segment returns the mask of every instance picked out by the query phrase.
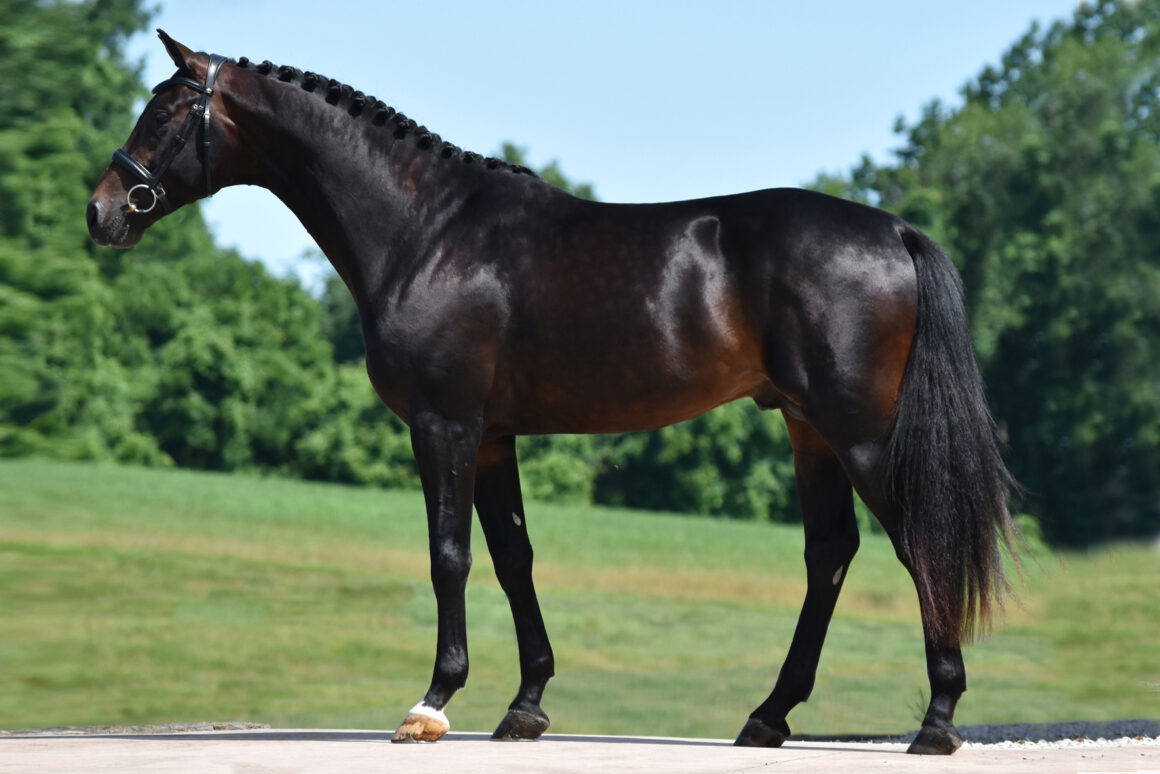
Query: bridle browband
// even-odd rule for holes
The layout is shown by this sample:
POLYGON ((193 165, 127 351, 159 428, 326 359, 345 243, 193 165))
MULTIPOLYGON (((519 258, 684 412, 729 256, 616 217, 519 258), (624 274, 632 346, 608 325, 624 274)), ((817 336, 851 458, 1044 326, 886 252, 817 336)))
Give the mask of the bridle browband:
POLYGON ((153 172, 122 148, 115 150, 112 155, 112 163, 121 166, 140 181, 126 192, 129 213, 148 213, 160 202, 166 214, 173 210, 165 190, 161 183, 161 179, 184 146, 196 120, 200 115, 201 125, 200 157, 204 175, 206 196, 212 194, 209 158, 210 134, 210 102, 214 92, 214 84, 220 68, 227 58, 213 53, 207 66, 204 85, 184 76, 176 76, 160 83, 152 89, 153 95, 173 85, 181 85, 199 92, 201 96, 197 103, 191 107, 184 121, 172 142, 157 162, 153 172), (139 207, 132 200, 135 191, 141 188, 154 196, 148 207, 139 207))

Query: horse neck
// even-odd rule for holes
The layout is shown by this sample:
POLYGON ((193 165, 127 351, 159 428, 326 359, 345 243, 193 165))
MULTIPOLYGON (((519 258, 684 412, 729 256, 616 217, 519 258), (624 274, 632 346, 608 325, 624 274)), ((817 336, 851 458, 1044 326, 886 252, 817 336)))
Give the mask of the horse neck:
POLYGON ((343 100, 333 105, 320 94, 306 92, 296 83, 285 83, 253 71, 241 71, 247 80, 229 108, 240 138, 244 169, 234 181, 267 188, 292 210, 330 260, 359 303, 380 289, 387 275, 397 275, 400 264, 414 259, 440 224, 487 181, 484 171, 451 159, 439 158, 439 148, 420 148, 414 131, 396 138, 394 123, 377 124, 370 113, 352 116, 343 100))

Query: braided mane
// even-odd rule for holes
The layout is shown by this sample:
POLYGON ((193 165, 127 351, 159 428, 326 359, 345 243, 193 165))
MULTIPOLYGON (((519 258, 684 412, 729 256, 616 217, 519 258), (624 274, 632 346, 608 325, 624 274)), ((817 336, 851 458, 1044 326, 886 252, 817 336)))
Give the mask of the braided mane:
POLYGON ((383 127, 398 141, 412 136, 418 149, 432 151, 444 159, 457 159, 466 164, 479 164, 488 169, 499 169, 535 177, 535 173, 522 165, 514 165, 493 157, 486 157, 470 151, 465 151, 377 99, 338 81, 310 71, 304 71, 287 65, 277 66, 267 60, 257 64, 242 56, 235 64, 244 69, 252 68, 262 75, 272 76, 283 82, 298 84, 303 90, 323 97, 328 104, 344 108, 352 118, 369 118, 373 125, 383 127))

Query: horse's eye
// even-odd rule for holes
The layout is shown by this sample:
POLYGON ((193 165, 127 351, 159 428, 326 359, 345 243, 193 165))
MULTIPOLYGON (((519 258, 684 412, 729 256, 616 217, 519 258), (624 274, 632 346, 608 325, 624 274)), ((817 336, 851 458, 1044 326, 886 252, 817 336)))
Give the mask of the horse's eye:
POLYGON ((167 110, 159 109, 155 113, 155 122, 159 125, 164 125, 171 119, 171 114, 167 110))

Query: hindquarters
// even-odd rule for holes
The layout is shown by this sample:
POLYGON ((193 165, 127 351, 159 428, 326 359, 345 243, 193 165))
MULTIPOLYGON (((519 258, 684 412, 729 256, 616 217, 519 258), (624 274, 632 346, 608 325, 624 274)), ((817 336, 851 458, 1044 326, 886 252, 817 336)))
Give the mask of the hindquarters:
POLYGON ((764 226, 760 245, 748 246, 757 264, 751 272, 759 278, 751 304, 760 305, 763 367, 778 395, 776 405, 792 418, 806 420, 832 445, 848 448, 865 442, 886 440, 894 425, 894 412, 915 331, 918 314, 918 292, 913 262, 898 236, 896 218, 875 209, 808 192, 786 192, 764 226))
POLYGON ((948 258, 929 239, 900 219, 878 210, 822 196, 804 194, 794 202, 793 227, 777 235, 784 252, 770 257, 775 273, 769 287, 771 300, 765 337, 767 370, 788 416, 808 422, 838 456, 857 491, 887 529, 916 583, 930 642, 953 647, 986 623, 1004 588, 999 543, 1012 529, 1005 496, 1011 479, 1001 459, 969 335, 960 281, 948 258))
POLYGON ((809 695, 829 616, 857 541, 846 478, 884 525, 919 594, 931 697, 921 728, 907 752, 950 755, 963 743, 952 718, 967 681, 959 643, 986 622, 1004 589, 999 545, 1012 529, 1005 496, 1010 477, 1001 460, 969 336, 960 283, 953 266, 937 246, 906 223, 882 211, 805 193, 786 197, 788 205, 776 214, 764 262, 770 266, 764 334, 766 367, 772 389, 761 403, 782 408, 789 420, 806 535, 807 595, 789 654, 769 699, 754 711, 736 743, 777 746, 789 735, 786 712, 809 695))

